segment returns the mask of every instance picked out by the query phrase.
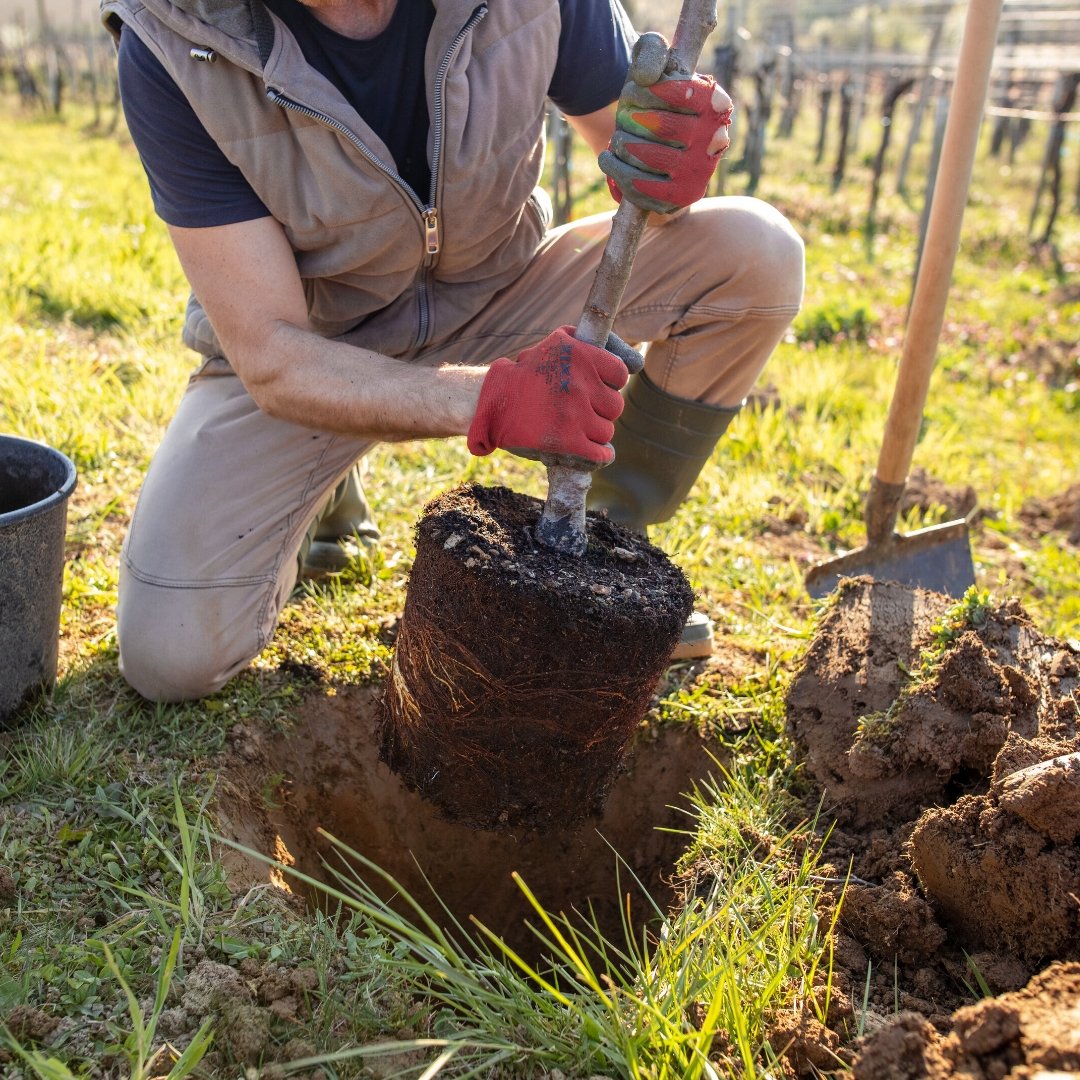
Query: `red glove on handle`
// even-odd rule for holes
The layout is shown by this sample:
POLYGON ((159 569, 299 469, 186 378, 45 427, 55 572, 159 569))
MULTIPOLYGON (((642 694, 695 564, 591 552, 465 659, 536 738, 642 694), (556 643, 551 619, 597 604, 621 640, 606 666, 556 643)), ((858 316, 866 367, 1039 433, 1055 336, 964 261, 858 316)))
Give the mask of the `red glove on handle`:
MULTIPOLYGON (((593 469, 610 463, 615 455, 611 443, 615 423, 624 406, 619 391, 628 381, 627 363, 615 353, 574 339, 574 327, 566 324, 536 345, 520 352, 515 359, 499 358, 490 365, 481 388, 478 406, 468 432, 468 448, 473 455, 486 456, 498 447, 528 458, 557 455, 582 468, 593 469)), ((609 340, 609 347, 628 349, 623 343, 609 340)))
POLYGON ((608 177, 609 188, 618 202, 624 196, 640 208, 668 214, 703 197, 719 159, 730 144, 730 127, 733 108, 729 95, 709 76, 695 74, 692 78, 664 79, 646 88, 630 80, 624 87, 617 106, 616 129, 608 149, 600 154, 599 166, 608 177))

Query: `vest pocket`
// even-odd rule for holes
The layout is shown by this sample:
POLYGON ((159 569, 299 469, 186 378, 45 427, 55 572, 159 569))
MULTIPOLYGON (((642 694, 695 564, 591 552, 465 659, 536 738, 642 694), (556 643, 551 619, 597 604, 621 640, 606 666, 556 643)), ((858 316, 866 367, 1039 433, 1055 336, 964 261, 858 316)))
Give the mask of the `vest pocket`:
POLYGON ((541 187, 535 187, 531 193, 527 202, 540 227, 540 234, 539 239, 541 239, 551 226, 554 218, 553 207, 548 191, 541 187))

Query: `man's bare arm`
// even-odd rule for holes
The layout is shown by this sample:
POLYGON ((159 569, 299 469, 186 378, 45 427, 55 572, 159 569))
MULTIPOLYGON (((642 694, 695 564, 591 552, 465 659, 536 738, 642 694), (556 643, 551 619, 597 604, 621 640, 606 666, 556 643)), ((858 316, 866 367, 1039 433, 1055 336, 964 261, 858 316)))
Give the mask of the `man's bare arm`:
POLYGON ((325 339, 310 329, 302 284, 284 230, 272 217, 227 225, 194 229, 169 226, 169 231, 188 280, 204 308, 233 367, 260 409, 275 417, 324 431, 389 440, 465 435, 474 414, 486 368, 476 367, 431 368, 407 364, 376 352, 325 339))
POLYGON ((615 128, 616 102, 597 111, 581 116, 568 116, 567 120, 575 131, 597 155, 607 147, 615 128))

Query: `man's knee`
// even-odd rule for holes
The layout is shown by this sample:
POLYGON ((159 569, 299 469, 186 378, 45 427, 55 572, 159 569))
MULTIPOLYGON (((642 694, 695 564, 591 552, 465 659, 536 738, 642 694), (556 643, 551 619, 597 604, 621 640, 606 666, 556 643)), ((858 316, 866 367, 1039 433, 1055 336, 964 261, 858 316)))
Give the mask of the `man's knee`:
POLYGON ((120 671, 124 678, 142 697, 155 702, 176 702, 201 699, 217 691, 230 677, 222 673, 219 658, 204 649, 177 646, 174 636, 165 625, 155 627, 149 632, 126 629, 118 627, 120 654, 120 671))
POLYGON ((228 617, 222 593, 230 590, 176 588, 143 583, 122 574, 117 620, 121 675, 142 696, 154 702, 175 702, 199 699, 217 691, 259 651, 260 644, 254 631, 242 635, 236 631, 240 620, 228 617))
POLYGON ((788 309, 793 313, 800 306, 803 294, 805 253, 803 241, 786 217, 770 204, 749 196, 735 196, 706 201, 710 244, 734 257, 739 290, 759 307, 788 309))

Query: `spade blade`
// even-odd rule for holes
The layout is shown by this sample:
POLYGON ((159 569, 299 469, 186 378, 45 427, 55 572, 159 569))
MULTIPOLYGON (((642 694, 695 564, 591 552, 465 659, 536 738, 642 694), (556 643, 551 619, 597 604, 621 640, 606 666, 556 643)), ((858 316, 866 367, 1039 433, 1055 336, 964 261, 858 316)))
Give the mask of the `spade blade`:
POLYGON ((959 598, 976 582, 971 552, 967 519, 959 519, 906 534, 894 534, 885 542, 865 546, 811 568, 805 578, 807 590, 812 598, 821 599, 833 591, 841 578, 863 576, 897 582, 908 587, 926 589, 959 598))

